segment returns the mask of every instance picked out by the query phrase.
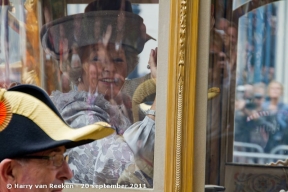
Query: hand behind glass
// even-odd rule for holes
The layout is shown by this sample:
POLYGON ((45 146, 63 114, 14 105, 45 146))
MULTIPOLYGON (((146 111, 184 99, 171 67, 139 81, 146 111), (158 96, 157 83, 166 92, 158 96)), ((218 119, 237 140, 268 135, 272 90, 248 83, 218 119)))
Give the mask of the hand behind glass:
POLYGON ((156 83, 157 71, 157 56, 158 50, 156 46, 155 50, 153 49, 152 48, 150 54, 148 64, 150 66, 151 74, 151 78, 155 80, 156 83))

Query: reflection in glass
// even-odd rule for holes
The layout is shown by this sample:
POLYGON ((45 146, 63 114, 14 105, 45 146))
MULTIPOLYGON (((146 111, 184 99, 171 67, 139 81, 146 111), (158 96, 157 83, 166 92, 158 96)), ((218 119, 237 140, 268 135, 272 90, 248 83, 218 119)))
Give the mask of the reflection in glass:
POLYGON ((208 83, 206 165, 205 184, 225 185, 226 191, 276 191, 287 190, 288 128, 288 97, 287 86, 288 80, 286 63, 288 58, 287 49, 288 41, 287 34, 288 24, 287 15, 288 1, 258 0, 229 0, 227 1, 211 1, 211 24, 209 54, 208 83))
POLYGON ((0 45, 1 49, 0 56, 0 71, 1 75, 0 80, 0 85, 3 87, 8 87, 16 83, 27 83, 39 85, 41 84, 40 73, 40 69, 41 65, 39 65, 40 58, 39 45, 39 38, 33 38, 39 36, 39 32, 37 12, 37 2, 33 2, 27 1, 19 6, 20 1, 13 4, 13 0, 12 2, 4 1, 1 7, 1 33, 0 45))
POLYGON ((239 35, 236 88, 237 92, 235 110, 235 139, 236 145, 234 149, 234 162, 245 163, 267 163, 280 159, 284 159, 288 158, 287 150, 288 148, 288 120, 287 116, 288 112, 288 107, 286 101, 284 85, 286 82, 284 77, 285 71, 285 62, 279 58, 279 49, 284 49, 278 45, 282 41, 284 37, 276 34, 283 29, 279 21, 284 16, 280 9, 281 5, 285 7, 285 2, 275 2, 258 8, 242 16, 239 20, 239 35), (266 158, 261 157, 257 157, 258 153, 267 153, 266 158))
POLYGON ((147 109, 155 110, 157 55, 157 48, 158 4, 132 4, 127 0, 99 0, 83 3, 79 0, 79 4, 65 4, 65 1, 43 0, 41 10, 36 1, 28 1, 24 3, 15 1, 13 6, 9 4, 1 6, 0 73, 0 87, 14 86, 19 83, 35 84, 44 88, 51 96, 55 104, 66 122, 75 128, 101 121, 106 121, 115 128, 115 133, 109 137, 72 149, 69 152, 69 165, 75 175, 70 182, 76 183, 99 184, 123 184, 133 187, 135 183, 142 188, 153 188, 154 135, 155 131, 155 115, 146 113, 147 109), (74 9, 79 5, 80 9, 74 9))
MULTIPOLYGON (((42 29, 41 35, 43 48, 58 60, 60 74, 62 82, 62 92, 58 91, 52 92, 53 100, 65 120, 73 127, 77 128, 84 124, 91 124, 98 121, 106 121, 114 127, 116 132, 111 136, 71 150, 68 152, 70 159, 69 164, 74 174, 71 182, 76 183, 101 184, 141 184, 145 187, 153 187, 154 132, 155 126, 154 117, 147 116, 139 109, 140 121, 133 124, 135 119, 132 113, 132 105, 137 93, 137 87, 151 78, 157 80, 152 70, 156 70, 157 50, 151 50, 149 65, 152 73, 137 79, 127 80, 128 75, 132 72, 138 63, 138 56, 142 51, 146 42, 153 38, 146 33, 146 28, 141 17, 132 13, 132 7, 130 1, 108 1, 98 0, 88 4, 83 13, 64 17, 46 24, 42 29), (72 83, 72 89, 70 92, 68 86, 69 78, 72 83), (127 86, 132 90, 125 92, 127 86)), ((148 81, 148 86, 142 88, 149 90, 152 86, 155 95, 155 81, 148 81)), ((154 97, 151 101, 151 109, 155 110, 154 97)), ((137 108, 143 102, 144 98, 137 103, 137 108)), ((146 63, 149 59, 149 55, 146 55, 146 63)))
POLYGON ((138 64, 138 56, 142 51, 146 42, 153 38, 146 33, 146 27, 143 22, 142 18, 132 13, 132 7, 130 1, 105 1, 100 0, 89 3, 85 8, 85 12, 64 17, 46 24, 42 29, 41 35, 43 48, 58 61, 62 91, 52 91, 53 100, 66 121, 72 126, 76 128, 84 124, 91 124, 98 121, 106 121, 114 127, 116 132, 111 136, 89 144, 71 149, 68 153, 70 157, 69 164, 74 174, 71 182, 76 183, 101 184, 141 184, 145 187, 153 187, 154 131, 155 127, 154 116, 145 115, 140 107, 148 95, 151 109, 155 110, 155 88, 156 76, 153 72, 156 68, 157 49, 151 51, 150 55, 145 55, 149 60, 149 65, 152 73, 136 79, 126 79, 138 64), (137 100, 138 86, 142 87, 139 93, 149 93, 142 100, 137 100), (137 109, 135 115, 132 109, 135 99, 137 109), (135 116, 140 116, 135 124, 135 116), (154 89, 151 93, 149 92, 150 88, 154 89), (71 82, 69 90, 69 79, 71 82), (148 85, 143 87, 144 83, 148 85))

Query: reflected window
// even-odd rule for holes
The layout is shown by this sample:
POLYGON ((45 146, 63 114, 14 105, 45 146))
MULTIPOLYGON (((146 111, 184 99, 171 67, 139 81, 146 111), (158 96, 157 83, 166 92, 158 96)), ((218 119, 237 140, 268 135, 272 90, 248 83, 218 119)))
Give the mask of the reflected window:
POLYGON ((225 186, 228 191, 275 191, 286 190, 286 186, 281 184, 286 182, 285 177, 287 164, 283 163, 288 160, 288 105, 286 65, 287 57, 287 14, 288 5, 287 1, 237 0, 229 1, 211 1, 211 22, 209 52, 208 79, 207 134, 206 169, 206 184, 216 184, 225 186), (266 186, 262 188, 255 183, 263 182, 266 186), (273 166, 277 163, 283 167, 278 169, 273 166))
POLYGON ((258 8, 240 17, 238 29, 239 33, 239 42, 237 52, 238 57, 237 66, 236 90, 237 94, 235 100, 235 145, 233 162, 264 164, 272 161, 283 160, 287 158, 288 130, 288 117, 287 119, 288 109, 286 92, 284 88, 285 82, 285 62, 283 59, 283 40, 285 38, 282 34, 285 27, 283 28, 281 21, 285 16, 283 9, 281 12, 281 6, 285 7, 285 2, 275 2, 258 8), (257 153, 266 153, 268 157, 257 157, 257 153), (250 157, 253 152, 255 157, 250 157))

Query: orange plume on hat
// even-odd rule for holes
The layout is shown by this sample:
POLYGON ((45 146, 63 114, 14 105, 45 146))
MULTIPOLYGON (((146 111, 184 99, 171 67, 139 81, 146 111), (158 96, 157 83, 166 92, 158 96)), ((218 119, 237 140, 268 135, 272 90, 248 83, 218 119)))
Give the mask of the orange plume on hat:
POLYGON ((3 95, 5 91, 4 89, 0 89, 0 132, 4 130, 4 129, 9 123, 12 117, 12 114, 11 107, 8 101, 3 98, 2 95, 3 95))

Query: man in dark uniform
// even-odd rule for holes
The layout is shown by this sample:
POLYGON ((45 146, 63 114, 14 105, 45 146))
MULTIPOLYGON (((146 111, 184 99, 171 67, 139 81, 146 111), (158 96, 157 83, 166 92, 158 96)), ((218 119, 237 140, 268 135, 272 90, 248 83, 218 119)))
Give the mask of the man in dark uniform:
POLYGON ((8 90, 0 89, 0 183, 0 192, 6 192, 27 191, 31 192, 42 191, 60 191, 65 188, 64 181, 71 178, 73 175, 67 163, 64 154, 67 149, 93 141, 107 136, 114 132, 108 123, 101 122, 83 127, 80 129, 73 129, 68 126, 62 118, 45 91, 35 86, 29 85, 19 85, 8 90))

